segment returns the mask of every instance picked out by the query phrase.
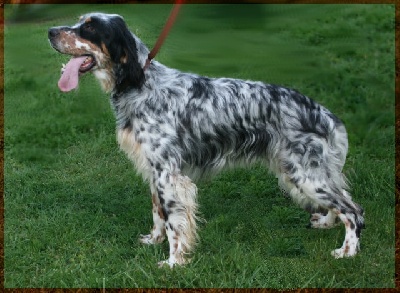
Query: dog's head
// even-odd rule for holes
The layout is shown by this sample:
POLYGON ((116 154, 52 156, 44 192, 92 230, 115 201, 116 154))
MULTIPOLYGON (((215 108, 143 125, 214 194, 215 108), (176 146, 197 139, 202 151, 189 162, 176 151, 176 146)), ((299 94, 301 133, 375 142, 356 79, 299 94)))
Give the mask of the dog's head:
POLYGON ((87 72, 93 72, 100 81, 104 90, 120 92, 130 88, 140 88, 144 82, 144 74, 142 66, 138 63, 138 58, 137 45, 134 37, 127 27, 125 21, 121 16, 113 14, 91 13, 80 17, 79 22, 71 27, 67 26, 49 28, 48 37, 52 47, 61 53, 73 56, 64 68, 61 78, 59 82, 59 86, 62 91, 69 91, 77 87, 79 76, 87 72))

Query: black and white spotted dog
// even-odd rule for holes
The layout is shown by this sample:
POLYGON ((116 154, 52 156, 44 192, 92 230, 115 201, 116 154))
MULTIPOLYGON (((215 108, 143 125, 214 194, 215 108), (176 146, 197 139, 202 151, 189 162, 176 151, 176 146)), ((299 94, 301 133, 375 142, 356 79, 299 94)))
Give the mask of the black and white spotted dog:
POLYGON ((169 68, 153 60, 145 67, 149 50, 128 28, 121 16, 97 13, 91 13, 81 17, 78 23, 71 27, 64 26, 49 29, 48 35, 51 45, 61 53, 71 55, 71 60, 65 65, 58 85, 62 91, 69 91, 77 87, 79 76, 90 71, 97 77, 104 91, 111 93, 111 102, 117 119, 117 137, 120 147, 134 163, 137 169, 150 184, 152 196, 154 226, 150 234, 142 236, 140 240, 146 244, 160 243, 167 237, 170 249, 168 259, 160 263, 170 265, 186 263, 196 241, 197 188, 191 179, 236 164, 249 165, 255 162, 264 162, 276 175, 282 188, 302 207, 315 212, 311 218, 311 226, 315 228, 329 228, 335 225, 337 217, 344 223, 346 232, 342 247, 331 252, 335 258, 354 256, 359 249, 359 240, 364 221, 362 208, 351 200, 342 170, 347 153, 348 145, 346 130, 341 121, 325 108, 295 90, 265 83, 226 78, 209 78, 169 68))

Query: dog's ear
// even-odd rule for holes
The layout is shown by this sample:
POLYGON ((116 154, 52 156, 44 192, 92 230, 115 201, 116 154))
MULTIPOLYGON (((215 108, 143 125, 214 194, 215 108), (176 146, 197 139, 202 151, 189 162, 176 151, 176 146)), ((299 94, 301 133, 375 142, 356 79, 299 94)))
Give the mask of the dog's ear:
POLYGON ((116 80, 116 90, 120 92, 130 87, 137 88, 137 89, 141 88, 145 80, 143 68, 141 66, 138 60, 138 56, 136 42, 132 34, 127 27, 122 17, 116 17, 111 20, 111 24, 113 28, 112 35, 108 35, 108 47, 111 58, 114 64, 114 69, 116 80))

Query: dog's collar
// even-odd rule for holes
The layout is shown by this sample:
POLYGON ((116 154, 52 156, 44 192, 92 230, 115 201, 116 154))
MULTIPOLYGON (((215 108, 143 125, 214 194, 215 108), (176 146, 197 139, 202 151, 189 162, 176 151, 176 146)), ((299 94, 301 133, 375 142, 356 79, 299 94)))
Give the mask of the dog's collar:
POLYGON ((147 59, 146 58, 145 64, 143 68, 143 70, 146 70, 151 63, 151 60, 154 59, 149 57, 150 55, 150 53, 147 59))

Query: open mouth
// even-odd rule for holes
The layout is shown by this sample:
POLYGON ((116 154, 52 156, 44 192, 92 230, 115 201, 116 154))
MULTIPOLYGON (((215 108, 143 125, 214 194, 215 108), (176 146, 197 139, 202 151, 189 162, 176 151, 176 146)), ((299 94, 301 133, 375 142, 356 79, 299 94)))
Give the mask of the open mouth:
POLYGON ((64 92, 67 92, 77 87, 78 85, 80 75, 90 71, 96 64, 95 58, 91 55, 82 55, 80 56, 76 56, 72 57, 69 61, 63 68, 61 77, 58 83, 59 88, 64 92))
POLYGON ((79 68, 79 72, 81 73, 85 73, 91 70, 96 64, 96 62, 93 56, 89 55, 87 55, 86 58, 80 66, 79 68))

